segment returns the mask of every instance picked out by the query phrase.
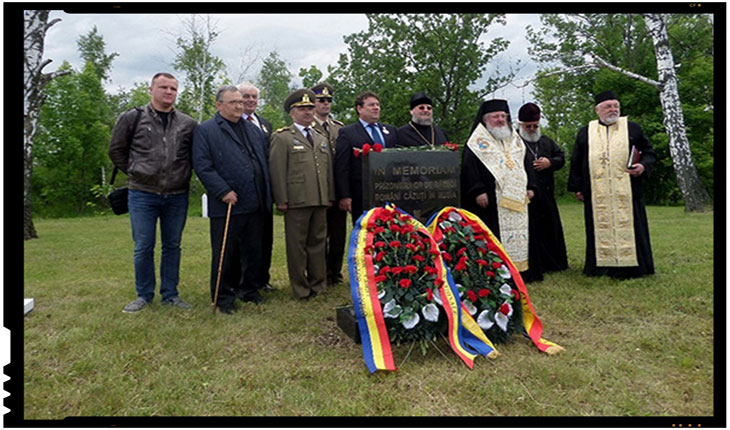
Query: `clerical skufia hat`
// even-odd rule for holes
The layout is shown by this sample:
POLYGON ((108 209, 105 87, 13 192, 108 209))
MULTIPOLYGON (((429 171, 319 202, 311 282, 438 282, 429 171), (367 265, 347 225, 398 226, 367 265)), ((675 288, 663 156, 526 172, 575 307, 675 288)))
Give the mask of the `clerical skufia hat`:
POLYGON ((417 106, 423 104, 433 105, 432 104, 432 100, 423 92, 418 92, 414 94, 413 94, 410 101, 410 108, 412 109, 417 106))
POLYGON ((518 116, 519 121, 524 122, 532 122, 539 121, 541 112, 539 107, 535 103, 528 102, 519 109, 518 116))
POLYGON ((618 97, 616 93, 612 91, 605 91, 595 96, 595 105, 597 105, 607 100, 618 100, 618 97))
POLYGON ((507 101, 502 99, 492 99, 484 102, 483 114, 500 111, 504 112, 508 115, 510 114, 509 107, 507 101))
POLYGON ((284 103, 284 108, 287 113, 289 113, 292 107, 314 107, 315 93, 308 89, 299 89, 290 94, 287 98, 284 103))
POLYGON ((311 88, 314 93, 316 98, 333 98, 333 87, 326 83, 321 83, 311 88))

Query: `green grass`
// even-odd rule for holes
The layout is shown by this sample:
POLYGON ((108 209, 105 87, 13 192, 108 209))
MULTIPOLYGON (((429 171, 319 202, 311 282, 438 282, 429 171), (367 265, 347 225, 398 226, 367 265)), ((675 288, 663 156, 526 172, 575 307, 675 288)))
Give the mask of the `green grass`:
POLYGON ((649 207, 648 212, 657 275, 627 281, 583 277, 584 232, 581 205, 561 204, 571 269, 546 276, 543 282, 527 285, 530 296, 544 327, 544 337, 563 346, 566 351, 553 357, 541 353, 523 337, 497 347, 502 354, 497 360, 478 359, 471 371, 443 344, 438 344, 446 358, 432 347, 422 356, 417 347, 402 366, 409 346, 394 347, 397 372, 369 374, 363 361, 361 347, 350 340, 336 325, 334 308, 351 302, 348 288, 339 286, 305 304, 294 300, 287 280, 282 217, 275 217, 275 244, 272 274, 276 291, 261 305, 244 304, 240 312, 231 316, 211 313, 209 290, 210 245, 207 219, 189 217, 184 236, 179 293, 196 307, 187 312, 161 307, 158 295, 151 306, 135 316, 121 313, 122 307, 134 298, 131 233, 127 216, 34 221, 40 238, 24 242, 24 296, 35 298, 35 308, 24 320, 24 419, 60 419, 67 416, 365 416, 377 415, 440 416, 707 416, 714 415, 713 214, 685 214, 682 207, 649 207))

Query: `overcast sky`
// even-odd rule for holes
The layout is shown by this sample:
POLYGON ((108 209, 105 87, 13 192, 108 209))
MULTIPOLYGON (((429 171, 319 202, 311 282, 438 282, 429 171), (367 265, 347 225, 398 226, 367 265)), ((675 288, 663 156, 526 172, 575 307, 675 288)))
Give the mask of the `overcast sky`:
MULTIPOLYGON (((298 72, 300 68, 315 65, 326 74, 327 65, 335 65, 340 54, 347 52, 343 36, 367 29, 367 20, 364 14, 338 14, 316 15, 288 14, 211 14, 212 21, 221 33, 210 51, 225 62, 229 76, 235 81, 248 68, 246 78, 253 79, 260 70, 262 60, 274 49, 287 64, 297 86, 301 84, 298 72), (259 58, 255 63, 243 59, 252 57, 259 58)), ((171 64, 175 55, 175 35, 183 33, 183 22, 191 15, 135 14, 69 14, 62 11, 53 11, 50 17, 62 19, 47 32, 44 57, 54 60, 44 71, 51 72, 67 60, 78 70, 83 66, 76 43, 80 36, 86 35, 95 25, 106 43, 107 53, 115 52, 119 54, 112 63, 111 82, 106 83, 107 91, 116 92, 120 86, 128 89, 138 82, 146 82, 158 71, 173 71, 171 64)), ((539 15, 512 15, 507 15, 507 26, 491 25, 485 40, 501 37, 511 41, 509 49, 498 56, 486 71, 487 76, 495 72, 495 67, 505 71, 519 59, 524 63, 516 83, 496 92, 495 97, 508 99, 514 113, 524 102, 531 101, 531 87, 524 89, 518 88, 523 79, 534 74, 535 65, 528 59, 525 27, 529 24, 539 28, 539 15)))

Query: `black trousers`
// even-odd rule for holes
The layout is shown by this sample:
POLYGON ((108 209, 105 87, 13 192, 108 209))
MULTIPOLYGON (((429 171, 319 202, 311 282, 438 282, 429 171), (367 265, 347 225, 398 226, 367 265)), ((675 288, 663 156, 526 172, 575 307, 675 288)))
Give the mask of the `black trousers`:
POLYGON ((336 204, 327 209, 327 239, 326 256, 327 278, 330 281, 340 281, 342 278, 341 271, 346 242, 346 230, 347 212, 341 210, 336 204))
MULTIPOLYGON (((264 285, 262 278, 262 245, 263 233, 261 228, 265 216, 263 211, 251 214, 231 215, 228 229, 217 302, 218 307, 233 307, 236 296, 238 290, 245 295, 255 292, 264 285)), ((222 218, 210 218, 210 235, 212 251, 211 272, 211 299, 215 298, 216 283, 226 220, 222 218)))
POLYGON ((262 249, 262 262, 261 266, 262 272, 261 276, 262 278, 262 287, 266 284, 270 284, 270 270, 272 258, 273 240, 273 212, 263 214, 263 234, 262 238, 263 242, 262 249))

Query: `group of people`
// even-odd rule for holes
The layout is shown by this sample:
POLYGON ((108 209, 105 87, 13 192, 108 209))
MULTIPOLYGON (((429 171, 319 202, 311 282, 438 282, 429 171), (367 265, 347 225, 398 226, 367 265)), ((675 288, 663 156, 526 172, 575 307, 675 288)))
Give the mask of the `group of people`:
MULTIPOLYGON (((119 115, 108 150, 112 163, 128 175, 130 221, 134 243, 134 267, 137 298, 122 309, 125 313, 138 312, 153 300, 155 289, 154 245, 158 218, 161 232, 160 291, 163 304, 188 309, 192 306, 178 296, 181 237, 187 214, 189 185, 193 168, 206 190, 210 222, 211 260, 210 290, 214 306, 226 315, 237 311, 236 299, 257 304, 265 301, 260 291, 272 290, 270 272, 273 241, 273 207, 283 214, 288 275, 294 297, 304 302, 326 291, 327 286, 341 284, 348 212, 353 225, 364 211, 362 191, 362 162, 353 152, 367 143, 388 148, 427 145, 434 148, 449 141, 445 131, 433 122, 433 102, 423 91, 410 97, 411 121, 399 128, 380 122, 380 99, 373 91, 360 92, 354 103, 359 120, 347 126, 331 117, 334 88, 325 83, 290 93, 282 108, 293 118, 290 126, 273 131, 270 123, 256 113, 260 91, 250 83, 219 88, 216 95, 217 115, 201 124, 174 108, 179 82, 169 73, 157 73, 150 82, 150 104, 119 115)), ((542 280, 543 272, 563 270, 568 267, 563 230, 554 196, 554 172, 565 165, 565 154, 553 140, 540 133, 540 107, 530 102, 519 108, 518 128, 514 131, 507 101, 495 99, 482 102, 463 153, 461 176, 461 206, 479 216, 501 242, 526 281, 542 280)), ((587 247, 584 274, 625 277, 654 273, 641 185, 656 157, 640 126, 621 117, 618 97, 610 91, 596 95, 597 119, 579 131, 572 155, 568 188, 585 205, 587 247)))

